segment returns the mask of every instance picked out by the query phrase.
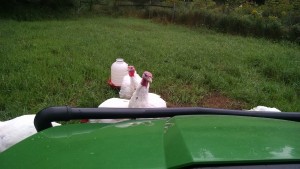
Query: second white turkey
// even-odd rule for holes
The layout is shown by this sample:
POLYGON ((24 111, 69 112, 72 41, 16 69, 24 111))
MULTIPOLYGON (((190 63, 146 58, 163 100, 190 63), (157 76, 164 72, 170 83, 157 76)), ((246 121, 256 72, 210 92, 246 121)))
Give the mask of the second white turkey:
POLYGON ((124 76, 123 79, 120 90, 119 94, 120 98, 125 99, 130 99, 136 89, 141 81, 141 77, 137 74, 134 66, 128 66, 128 75, 124 76))

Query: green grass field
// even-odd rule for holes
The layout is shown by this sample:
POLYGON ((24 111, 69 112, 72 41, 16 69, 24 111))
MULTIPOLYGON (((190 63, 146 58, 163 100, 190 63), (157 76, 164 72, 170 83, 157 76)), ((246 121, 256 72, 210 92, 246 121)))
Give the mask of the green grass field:
POLYGON ((48 106, 68 105, 76 107, 96 107, 103 101, 112 97, 118 97, 118 92, 107 85, 107 81, 110 75, 110 65, 119 57, 124 58, 127 63, 135 66, 139 74, 146 70, 151 71, 154 76, 150 91, 161 95, 171 107, 196 106, 211 107, 225 100, 228 105, 218 106, 222 108, 249 109, 255 106, 261 105, 278 108, 283 111, 295 111, 300 112, 300 47, 294 44, 282 42, 276 43, 261 39, 248 38, 217 33, 204 29, 194 29, 172 25, 162 25, 146 20, 127 18, 93 17, 57 21, 53 20, 45 21, 21 22, 9 20, 0 20, 0 56, 1 62, 0 71, 1 75, 0 84, 0 120, 5 120, 19 115, 35 113, 48 106), (209 99, 215 104, 207 104, 209 99))

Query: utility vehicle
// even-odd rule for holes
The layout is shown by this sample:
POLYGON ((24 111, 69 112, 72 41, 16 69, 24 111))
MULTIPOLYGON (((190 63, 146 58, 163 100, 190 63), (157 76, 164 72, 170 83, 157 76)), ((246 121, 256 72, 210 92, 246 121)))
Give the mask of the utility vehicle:
POLYGON ((35 126, 38 133, 26 139, 0 154, 0 169, 52 169, 56 168, 69 169, 117 169, 122 168, 133 169, 186 168, 216 168, 221 169, 236 168, 256 169, 266 168, 271 169, 294 168, 300 168, 300 113, 294 112, 259 112, 191 107, 184 108, 146 109, 98 108, 73 108, 65 106, 62 107, 49 107, 38 112, 35 119, 35 126), (51 127, 51 121, 66 121, 80 119, 125 119, 129 120, 112 124, 96 123, 67 124, 57 127, 51 127))

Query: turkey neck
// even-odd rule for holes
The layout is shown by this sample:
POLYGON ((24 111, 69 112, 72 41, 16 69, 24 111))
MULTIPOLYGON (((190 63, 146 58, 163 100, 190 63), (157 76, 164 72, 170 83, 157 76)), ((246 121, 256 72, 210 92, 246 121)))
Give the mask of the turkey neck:
POLYGON ((148 97, 148 93, 149 89, 148 86, 149 82, 147 80, 143 79, 141 80, 141 84, 136 90, 136 100, 138 97, 140 101, 147 101, 148 97))
POLYGON ((149 82, 143 78, 141 82, 142 87, 144 87, 148 88, 148 86, 149 82))
POLYGON ((140 84, 134 93, 129 102, 128 108, 144 108, 148 107, 148 87, 147 87, 149 82, 143 79, 142 80, 140 84))

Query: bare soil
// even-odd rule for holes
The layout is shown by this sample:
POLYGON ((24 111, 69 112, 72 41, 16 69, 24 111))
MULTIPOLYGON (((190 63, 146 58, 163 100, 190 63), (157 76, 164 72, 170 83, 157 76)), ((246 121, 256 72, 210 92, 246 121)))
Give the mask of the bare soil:
MULTIPOLYGON (((246 108, 246 103, 245 103, 241 101, 235 100, 219 93, 218 92, 214 92, 206 95, 200 100, 199 99, 198 106, 201 107, 210 108, 227 109, 238 110, 242 110, 246 108)), ((168 102, 167 103, 167 107, 188 107, 193 106, 188 104, 184 105, 180 104, 180 105, 168 102)))
POLYGON ((200 99, 199 105, 201 105, 201 107, 214 108, 227 109, 240 110, 245 109, 246 103, 236 100, 230 98, 219 93, 215 92, 216 93, 211 93, 205 96, 204 97, 201 101, 200 99))

